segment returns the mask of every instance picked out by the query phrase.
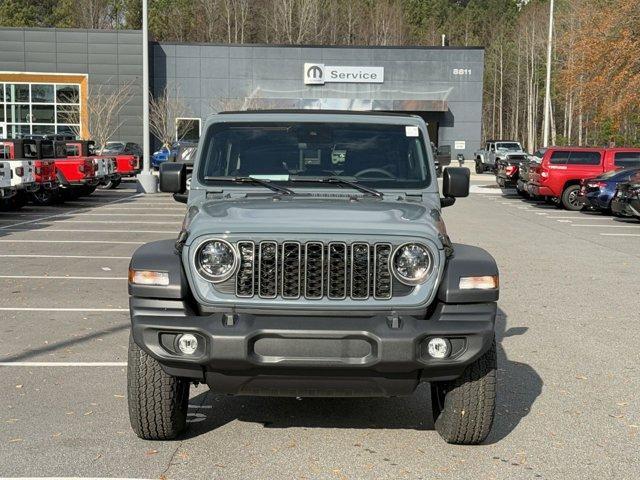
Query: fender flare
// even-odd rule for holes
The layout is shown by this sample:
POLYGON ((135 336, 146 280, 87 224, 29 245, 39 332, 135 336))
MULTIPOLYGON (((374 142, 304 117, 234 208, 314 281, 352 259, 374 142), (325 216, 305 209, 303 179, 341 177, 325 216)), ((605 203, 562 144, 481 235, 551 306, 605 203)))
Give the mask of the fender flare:
POLYGON ((189 287, 180 256, 175 247, 175 240, 169 239, 147 243, 138 248, 134 253, 130 262, 129 268, 133 270, 143 270, 165 272, 169 275, 169 284, 165 286, 145 285, 134 285, 129 282, 128 287, 129 295, 136 297, 166 299, 186 299, 189 294, 189 287))
POLYGON ((472 303, 484 303, 497 301, 499 297, 499 288, 490 290, 468 289, 463 290, 459 288, 460 278, 468 276, 499 276, 499 270, 493 257, 486 251, 478 247, 460 244, 453 244, 453 255, 448 258, 438 290, 438 299, 443 302, 451 304, 472 303))

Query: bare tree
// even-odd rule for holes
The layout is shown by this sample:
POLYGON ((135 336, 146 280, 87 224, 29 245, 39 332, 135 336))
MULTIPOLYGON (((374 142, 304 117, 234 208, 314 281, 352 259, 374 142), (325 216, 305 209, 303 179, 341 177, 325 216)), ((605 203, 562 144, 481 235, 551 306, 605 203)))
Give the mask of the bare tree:
POLYGON ((151 133, 161 142, 163 147, 170 147, 173 141, 181 139, 176 139, 176 119, 187 116, 188 112, 186 105, 180 98, 179 91, 173 96, 165 86, 160 96, 151 96, 149 104, 149 128, 151 133))
POLYGON ((71 129, 77 137, 84 137, 95 140, 96 147, 101 148, 110 140, 123 123, 120 114, 125 105, 131 100, 133 93, 132 81, 115 86, 103 84, 96 87, 89 85, 86 104, 86 110, 88 118, 86 124, 87 130, 86 135, 82 134, 82 123, 78 117, 78 112, 73 112, 64 116, 65 122, 80 125, 71 129))

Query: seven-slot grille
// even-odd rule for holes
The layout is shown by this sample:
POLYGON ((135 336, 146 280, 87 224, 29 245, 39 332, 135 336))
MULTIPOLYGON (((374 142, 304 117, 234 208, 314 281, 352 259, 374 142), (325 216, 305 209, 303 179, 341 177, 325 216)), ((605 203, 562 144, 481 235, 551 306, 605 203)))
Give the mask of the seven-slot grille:
POLYGON ((371 297, 381 300, 391 299, 393 292, 393 281, 390 269, 392 245, 387 243, 370 244, 363 242, 352 243, 311 241, 303 243, 292 241, 277 242, 273 241, 264 241, 257 243, 250 241, 240 241, 236 244, 240 259, 238 271, 235 278, 235 294, 239 297, 281 298, 289 300, 303 298, 312 300, 326 298, 333 300, 351 299, 364 300, 371 297))

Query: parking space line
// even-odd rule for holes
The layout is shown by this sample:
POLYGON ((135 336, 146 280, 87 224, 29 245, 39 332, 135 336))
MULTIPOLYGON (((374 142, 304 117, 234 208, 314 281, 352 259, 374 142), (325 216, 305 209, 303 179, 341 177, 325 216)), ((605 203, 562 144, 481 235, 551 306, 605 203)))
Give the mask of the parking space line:
POLYGON ((64 232, 87 233, 140 233, 177 234, 179 229, 171 230, 99 230, 77 229, 45 229, 35 230, 27 228, 10 228, 0 227, 2 229, 6 231, 25 232, 31 232, 35 233, 42 232, 48 233, 49 232, 64 232))
POLYGON ((0 362, 0 367, 127 367, 127 362, 0 362))
MULTIPOLYGON (((0 243, 63 243, 106 244, 119 244, 136 245, 140 245, 145 242, 129 241, 114 241, 92 240, 49 240, 32 239, 34 240, 26 239, 0 239, 0 243)), ((28 229, 23 231, 29 231, 28 229)))
MULTIPOLYGON (((157 213, 78 213, 76 214, 70 213, 66 214, 60 214, 60 216, 72 216, 76 217, 87 216, 131 216, 135 217, 142 216, 161 217, 172 216, 184 218, 184 214, 175 214, 169 213, 165 214, 157 213)), ((42 213, 29 212, 19 213, 19 216, 41 216, 43 217, 47 215, 42 213)), ((4 215, 9 214, 14 212, 0 212, 0 215, 4 215)), ((0 220, 1 221, 12 221, 10 220, 0 220)))
POLYGON ((590 217, 582 215, 577 215, 573 216, 550 216, 546 218, 553 219, 569 219, 582 220, 603 221, 609 221, 614 220, 610 217, 590 217))
POLYGON ((640 234, 624 233, 600 233, 601 236, 612 236, 631 237, 640 237, 640 234))
POLYGON ((609 225, 587 224, 573 224, 570 226, 575 227, 589 227, 610 228, 640 228, 640 224, 636 225, 609 225))
POLYGON ((0 307, 0 311, 30 312, 71 312, 104 313, 129 312, 129 309, 123 308, 66 308, 44 307, 0 307))
POLYGON ((77 255, 55 255, 33 254, 0 254, 0 258, 55 258, 78 259, 120 259, 129 260, 132 256, 99 256, 77 255))
MULTIPOLYGON (((163 225, 171 223, 181 224, 183 222, 174 220, 156 221, 145 221, 125 220, 121 221, 107 220, 56 220, 56 223, 76 223, 99 224, 146 224, 163 225)), ((35 225, 39 225, 39 223, 35 223, 35 225)))
MULTIPOLYGON (((21 225, 31 224, 43 220, 53 218, 61 216, 61 214, 55 214, 42 218, 20 222, 6 226, 0 227, 2 229, 6 230, 11 229, 8 227, 13 227, 21 225)), ((128 199, 140 196, 141 194, 137 194, 125 197, 115 200, 107 202, 108 204, 112 204, 124 201, 128 199)), ((74 211, 74 213, 81 212, 82 210, 81 208, 74 211)), ((70 211, 65 213, 71 213, 70 211)))
POLYGON ((127 277, 99 277, 77 276, 56 276, 34 275, 0 275, 0 279, 36 279, 59 280, 119 280, 117 281, 127 280, 127 277))

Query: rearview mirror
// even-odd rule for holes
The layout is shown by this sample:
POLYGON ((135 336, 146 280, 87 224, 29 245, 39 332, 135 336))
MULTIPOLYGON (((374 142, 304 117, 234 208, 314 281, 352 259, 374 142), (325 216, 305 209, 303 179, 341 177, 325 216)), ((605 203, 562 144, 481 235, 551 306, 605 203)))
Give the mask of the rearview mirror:
POLYGON ((165 162, 160 165, 160 189, 162 192, 175 193, 183 193, 186 189, 186 165, 182 163, 165 162))
POLYGON ((470 179, 470 171, 468 168, 460 167, 449 167, 444 169, 443 174, 443 194, 445 198, 441 199, 441 207, 449 206, 453 204, 455 198, 462 197, 466 197, 469 195, 470 179))

